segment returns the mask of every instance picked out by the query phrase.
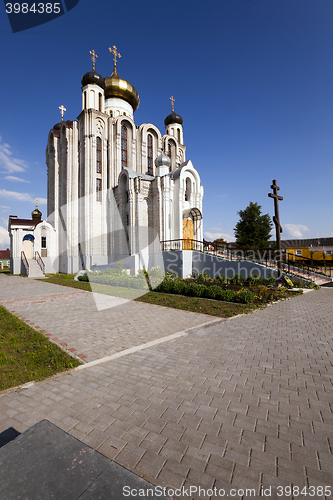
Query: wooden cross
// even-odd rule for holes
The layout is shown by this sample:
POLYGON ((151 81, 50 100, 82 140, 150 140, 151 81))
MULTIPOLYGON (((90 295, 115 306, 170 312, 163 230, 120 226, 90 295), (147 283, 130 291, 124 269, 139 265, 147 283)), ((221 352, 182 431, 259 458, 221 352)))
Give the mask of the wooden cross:
POLYGON ((170 98, 172 106, 172 112, 174 112, 174 104, 175 100, 173 96, 170 97, 170 98))
POLYGON ((90 51, 91 56, 92 55, 91 59, 93 62, 93 71, 95 71, 95 62, 97 57, 98 59, 98 55, 95 52, 95 50, 91 50, 93 51, 90 51))
POLYGON ((61 121, 63 121, 64 111, 65 113, 66 109, 62 104, 59 108, 61 110, 61 114, 62 118, 61 121))
POLYGON ((276 227, 276 242, 278 253, 278 277, 281 277, 282 273, 282 261, 281 242, 280 233, 282 233, 282 228, 280 224, 279 213, 279 203, 278 205, 279 200, 283 200, 283 197, 278 195, 278 190, 280 189, 277 185, 277 181, 273 179, 271 187, 274 193, 269 193, 268 196, 274 199, 274 208, 275 214, 273 217, 273 221, 276 227))
POLYGON ((110 46, 109 49, 109 50, 112 54, 113 52, 114 58, 113 56, 114 65, 116 68, 117 61, 117 57, 121 58, 121 54, 117 52, 117 48, 115 45, 111 48, 110 46))

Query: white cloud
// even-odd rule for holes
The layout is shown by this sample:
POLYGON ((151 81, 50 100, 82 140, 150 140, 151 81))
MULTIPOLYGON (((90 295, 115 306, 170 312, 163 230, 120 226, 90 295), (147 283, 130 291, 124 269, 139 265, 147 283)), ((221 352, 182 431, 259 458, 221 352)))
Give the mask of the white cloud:
POLYGON ((307 226, 306 225, 298 224, 284 224, 283 227, 290 235, 291 237, 296 238, 302 238, 304 237, 303 233, 309 230, 307 226))
POLYGON ((234 239, 234 237, 226 233, 218 232, 204 232, 204 236, 207 241, 213 241, 219 238, 222 238, 228 242, 229 241, 234 239))
POLYGON ((21 172, 25 171, 28 167, 27 163, 23 160, 15 158, 12 153, 11 148, 8 144, 2 142, 0 136, 0 167, 4 169, 6 173, 21 172))
POLYGON ((8 230, 3 227, 0 226, 0 249, 5 249, 9 248, 9 235, 8 230))
POLYGON ((10 181, 17 182, 29 183, 32 181, 28 181, 15 176, 6 176, 5 179, 10 181))
MULTIPOLYGON (((35 203, 36 198, 35 198, 27 193, 22 193, 11 191, 6 190, 1 188, 0 193, 0 197, 9 198, 16 199, 14 200, 21 201, 27 201, 35 203)), ((38 198, 38 203, 39 205, 43 205, 47 203, 47 199, 45 198, 38 198)))

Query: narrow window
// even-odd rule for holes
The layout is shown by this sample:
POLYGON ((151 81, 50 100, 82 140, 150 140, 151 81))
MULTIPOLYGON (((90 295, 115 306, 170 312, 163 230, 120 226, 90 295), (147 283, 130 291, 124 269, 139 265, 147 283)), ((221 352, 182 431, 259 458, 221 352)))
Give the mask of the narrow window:
POLYGON ((81 176, 80 159, 80 153, 81 155, 80 148, 80 141, 78 141, 78 196, 80 199, 81 187, 81 176))
POLYGON ((191 180, 188 178, 186 178, 186 182, 185 197, 185 201, 190 201, 191 195, 191 180))
POLYGON ((122 168, 126 168, 127 166, 127 128, 123 125, 121 128, 121 164, 122 168))
POLYGON ((102 180, 99 178, 97 178, 96 181, 96 201, 101 201, 101 190, 102 180))
POLYGON ((85 90, 84 95, 84 109, 88 108, 87 107, 87 93, 85 90))
POLYGON ((99 110, 101 113, 102 109, 102 95, 103 94, 99 93, 99 110))
POLYGON ((147 138, 148 154, 148 173, 149 175, 153 175, 153 143, 152 136, 150 133, 147 138))
POLYGON ((180 129, 177 129, 177 134, 178 142, 180 142, 180 129))
POLYGON ((98 137, 97 136, 96 143, 96 171, 97 173, 101 173, 101 139, 98 137))
POLYGON ((46 238, 47 237, 43 236, 41 238, 41 247, 42 249, 46 249, 47 248, 46 243, 46 238))

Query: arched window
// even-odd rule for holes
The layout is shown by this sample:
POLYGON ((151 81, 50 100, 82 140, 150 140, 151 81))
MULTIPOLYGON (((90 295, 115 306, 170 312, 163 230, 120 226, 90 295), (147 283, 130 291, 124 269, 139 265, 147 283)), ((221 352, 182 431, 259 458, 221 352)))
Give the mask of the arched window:
POLYGON ((176 145, 174 141, 175 140, 169 140, 168 143, 167 147, 167 151, 166 153, 167 155, 170 159, 170 171, 171 171, 175 168, 176 158, 176 145))
POLYGON ((123 125, 121 128, 121 164, 122 168, 126 168, 127 166, 127 130, 126 126, 123 125))
POLYGON ((88 92, 84 91, 84 109, 88 108, 87 107, 87 93, 88 92))
POLYGON ((97 136, 96 143, 96 171, 97 173, 101 173, 101 139, 98 137, 97 136))
POLYGON ((80 149, 81 149, 80 141, 78 141, 78 196, 80 199, 81 187, 81 165, 80 167, 81 159, 81 153, 80 149))
POLYGON ((102 109, 102 95, 103 94, 99 93, 99 110, 101 113, 102 109))
POLYGON ((178 127, 177 132, 177 137, 179 143, 180 141, 180 130, 178 127))
POLYGON ((186 180, 185 198, 185 201, 190 201, 191 195, 191 182, 190 178, 187 177, 186 180))
POLYGON ((148 134, 147 141, 147 145, 148 169, 148 174, 152 175, 153 173, 153 142, 152 135, 150 134, 148 134))
POLYGON ((91 108, 95 108, 95 94, 94 90, 90 90, 90 103, 89 107, 91 108))

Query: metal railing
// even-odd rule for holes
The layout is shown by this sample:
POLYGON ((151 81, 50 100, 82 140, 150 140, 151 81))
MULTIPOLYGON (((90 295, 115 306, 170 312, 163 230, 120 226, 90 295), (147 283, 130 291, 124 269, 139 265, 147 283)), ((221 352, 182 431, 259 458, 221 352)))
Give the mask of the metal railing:
POLYGON ((25 269, 26 275, 27 276, 29 276, 29 264, 25 254, 23 250, 21 253, 21 260, 25 269))
POLYGON ((45 273, 45 265, 38 251, 35 251, 35 259, 41 270, 44 275, 45 273))
POLYGON ((172 240, 169 240, 161 241, 161 247, 162 251, 179 250, 189 250, 204 251, 204 244, 203 242, 199 240, 189 239, 176 239, 172 240))
POLYGON ((327 261, 314 261, 311 259, 303 257, 302 259, 296 257, 292 254, 282 252, 280 257, 279 251, 272 247, 260 248, 246 247, 238 245, 234 243, 201 241, 192 239, 175 239, 169 240, 161 241, 161 247, 162 251, 177 250, 194 250, 211 254, 221 258, 233 261, 250 261, 276 269, 278 269, 278 263, 281 258, 283 272, 292 272, 298 274, 304 274, 305 279, 315 280, 319 278, 318 271, 318 266, 325 267, 325 274, 329 281, 332 276, 332 266, 328 266, 327 261))

